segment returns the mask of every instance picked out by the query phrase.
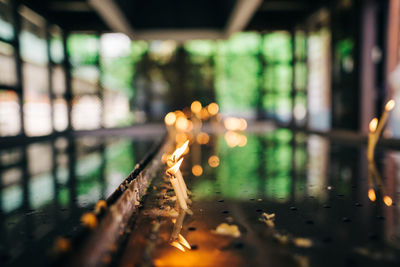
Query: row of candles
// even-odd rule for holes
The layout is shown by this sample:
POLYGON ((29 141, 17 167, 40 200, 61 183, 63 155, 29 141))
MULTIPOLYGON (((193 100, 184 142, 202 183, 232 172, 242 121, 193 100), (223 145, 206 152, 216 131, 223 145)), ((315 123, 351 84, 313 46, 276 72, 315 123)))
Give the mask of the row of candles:
POLYGON ((369 187, 368 194, 368 198, 373 202, 377 200, 375 189, 376 185, 382 192, 383 197, 383 201, 387 206, 391 206, 394 203, 391 197, 387 195, 385 188, 378 170, 377 171, 376 165, 374 159, 374 155, 376 144, 377 144, 382 133, 383 129, 387 122, 389 115, 390 111, 395 107, 395 100, 389 100, 386 104, 380 120, 374 118, 370 121, 369 126, 368 145, 367 149, 368 169, 368 183, 369 187))
MULTIPOLYGON (((186 249, 191 249, 190 245, 180 233, 185 215, 192 213, 189 207, 191 203, 190 197, 191 193, 188 189, 180 169, 182 163, 185 155, 189 152, 189 145, 194 144, 199 144, 191 147, 191 157, 193 161, 192 168, 192 172, 194 176, 201 176, 203 172, 201 164, 201 151, 199 145, 205 145, 209 143, 211 137, 205 132, 201 130, 205 121, 209 121, 213 131, 218 132, 223 129, 226 130, 224 137, 226 142, 229 147, 242 147, 246 145, 247 141, 247 137, 242 133, 247 127, 247 121, 241 118, 231 117, 224 118, 218 113, 219 109, 218 104, 212 103, 203 107, 199 101, 194 101, 189 108, 168 113, 164 119, 170 139, 176 143, 176 149, 171 155, 164 154, 162 160, 167 166, 166 174, 167 178, 173 189, 176 196, 176 201, 178 208, 179 214, 177 218, 173 220, 174 226, 169 244, 182 251, 186 249)), ((208 163, 210 167, 215 168, 219 166, 220 160, 217 155, 211 155, 208 159, 208 163)))

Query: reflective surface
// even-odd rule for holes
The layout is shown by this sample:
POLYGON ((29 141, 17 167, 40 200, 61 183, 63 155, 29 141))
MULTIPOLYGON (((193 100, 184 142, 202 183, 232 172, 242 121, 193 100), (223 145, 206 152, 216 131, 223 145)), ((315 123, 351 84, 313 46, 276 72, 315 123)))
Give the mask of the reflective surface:
POLYGON ((72 138, 61 137, 57 139, 34 143, 24 146, 0 150, 0 179, 1 183, 0 196, 0 265, 18 265, 33 264, 42 267, 46 261, 56 236, 68 236, 73 235, 82 213, 92 208, 95 201, 108 197, 128 174, 132 171, 136 163, 141 160, 153 144, 153 140, 144 140, 136 141, 129 138, 121 138, 117 137, 107 138, 88 137, 72 138))
POLYGON ((166 242, 158 242, 153 258, 153 263, 157 266, 300 266, 400 266, 400 225, 399 218, 400 178, 399 173, 400 153, 396 151, 377 151, 377 170, 382 178, 380 182, 374 178, 369 181, 365 147, 351 146, 331 142, 323 137, 315 135, 294 134, 285 128, 261 135, 247 134, 247 143, 243 146, 234 146, 227 136, 212 137, 207 145, 193 144, 183 164, 182 172, 193 195, 191 208, 194 214, 185 216, 181 233, 193 248, 184 251, 166 242), (215 234, 214 230, 222 223, 238 226, 242 236, 237 238, 215 234), (265 224, 262 219, 263 212, 276 215, 272 225, 265 224), (367 193, 372 187, 376 193, 376 201, 370 201, 367 193), (383 196, 388 196, 394 201, 390 207, 383 200, 383 196), (191 168, 196 165, 202 167, 202 173, 198 172, 199 167, 191 168))

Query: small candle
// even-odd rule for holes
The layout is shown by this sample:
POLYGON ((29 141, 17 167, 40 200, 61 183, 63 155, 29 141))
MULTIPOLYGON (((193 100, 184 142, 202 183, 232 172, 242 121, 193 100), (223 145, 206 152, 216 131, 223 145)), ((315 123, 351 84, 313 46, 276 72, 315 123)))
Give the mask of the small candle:
POLYGON ((378 124, 378 120, 377 118, 373 118, 369 124, 369 131, 368 140, 367 157, 369 161, 372 161, 373 159, 375 146, 376 144, 376 137, 375 132, 378 124))
POLYGON ((176 177, 179 183, 181 189, 184 196, 185 200, 188 200, 188 193, 187 195, 188 190, 184 180, 182 174, 180 170, 178 170, 176 174, 176 177))
MULTIPOLYGON (((188 146, 189 142, 189 140, 187 140, 181 147, 177 148, 168 160, 169 164, 172 165, 177 162, 177 161, 183 154, 186 150, 188 146)), ((186 201, 188 198, 188 190, 186 184, 184 180, 181 172, 179 168, 178 169, 175 175, 178 180, 179 185, 181 189, 186 201)))
POLYGON ((178 200, 179 204, 182 209, 186 210, 188 209, 187 204, 183 195, 181 188, 180 188, 178 180, 174 177, 170 179, 170 181, 172 185, 178 200))
POLYGON ((393 100, 389 100, 385 106, 384 112, 383 112, 377 128, 376 131, 376 144, 382 131, 387 121, 389 114, 389 112, 393 109, 395 105, 395 101, 392 99, 393 100))
POLYGON ((179 184, 179 182, 177 178, 176 179, 176 175, 183 160, 183 158, 182 158, 170 168, 165 172, 171 177, 170 180, 178 200, 179 204, 182 209, 186 210, 188 209, 187 205, 183 192, 182 188, 179 184))

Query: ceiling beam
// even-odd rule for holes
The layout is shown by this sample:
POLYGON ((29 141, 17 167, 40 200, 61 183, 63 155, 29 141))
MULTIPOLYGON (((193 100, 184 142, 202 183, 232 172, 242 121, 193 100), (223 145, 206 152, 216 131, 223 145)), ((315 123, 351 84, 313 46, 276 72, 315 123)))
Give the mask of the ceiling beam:
POLYGON ((112 0, 89 0, 89 3, 99 15, 112 31, 117 32, 124 33, 133 40, 134 33, 133 29, 124 14, 121 10, 119 6, 112 0))
POLYGON ((236 4, 229 18, 225 30, 225 34, 227 38, 232 34, 236 32, 241 31, 245 28, 262 2, 262 0, 237 0, 236 4))
POLYGON ((182 42, 189 40, 198 39, 218 39, 223 38, 224 35, 222 31, 206 29, 200 29, 186 30, 174 29, 166 30, 160 29, 162 30, 148 30, 136 31, 134 36, 135 40, 173 40, 177 41, 182 42))

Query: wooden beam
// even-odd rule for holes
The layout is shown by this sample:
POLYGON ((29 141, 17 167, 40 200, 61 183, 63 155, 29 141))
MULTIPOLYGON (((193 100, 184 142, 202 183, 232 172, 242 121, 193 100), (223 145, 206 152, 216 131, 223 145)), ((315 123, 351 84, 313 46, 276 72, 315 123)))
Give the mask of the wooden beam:
POLYGON ((119 6, 112 0, 89 0, 89 3, 95 10, 112 31, 124 33, 132 39, 133 39, 134 33, 133 29, 124 14, 121 10, 119 6))
POLYGON ((157 30, 139 31, 135 32, 134 37, 135 40, 170 40, 183 41, 195 39, 219 39, 224 37, 223 31, 211 30, 207 29, 189 30, 169 29, 171 30, 157 30))
POLYGON ((236 32, 241 31, 245 28, 262 2, 262 0, 237 0, 236 4, 228 20, 228 22, 225 29, 225 35, 228 37, 232 34, 236 32))

